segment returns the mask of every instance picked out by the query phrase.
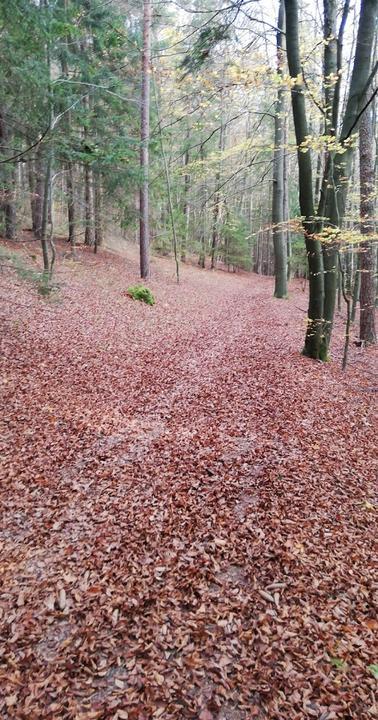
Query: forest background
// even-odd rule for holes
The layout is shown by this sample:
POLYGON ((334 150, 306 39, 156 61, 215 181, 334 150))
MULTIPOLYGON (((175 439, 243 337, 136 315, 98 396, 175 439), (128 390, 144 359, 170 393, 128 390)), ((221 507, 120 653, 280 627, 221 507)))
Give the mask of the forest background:
MULTIPOLYGON (((1 3, 1 94, 0 113, 2 230, 10 241, 29 232, 42 243, 45 276, 50 278, 55 259, 54 236, 67 237, 73 256, 78 245, 120 248, 125 241, 138 243, 144 233, 145 254, 175 255, 177 276, 179 264, 195 258, 200 267, 250 271, 275 277, 274 296, 286 297, 290 277, 309 278, 309 310, 304 352, 312 358, 328 359, 335 305, 345 313, 347 340, 359 301, 361 306, 359 335, 362 342, 375 343, 374 317, 377 256, 375 226, 376 174, 376 71, 377 67, 376 0, 351 5, 348 1, 270 3, 241 0, 229 3, 207 0, 186 6, 176 2, 77 0, 19 0, 1 3)), ((141 276, 149 276, 149 258, 141 254, 141 276)))

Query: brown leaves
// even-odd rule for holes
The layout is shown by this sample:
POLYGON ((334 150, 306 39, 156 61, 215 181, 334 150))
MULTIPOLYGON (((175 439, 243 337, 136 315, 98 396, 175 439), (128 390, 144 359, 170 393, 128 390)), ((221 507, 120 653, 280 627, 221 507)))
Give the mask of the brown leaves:
POLYGON ((206 710, 202 710, 199 716, 199 720, 214 720, 214 715, 209 711, 205 709, 206 710))
MULTIPOLYGON (((4 334, 4 413, 1 439, 4 515, 0 538, 2 594, 0 605, 2 647, 0 717, 36 720, 155 720, 236 720, 315 717, 325 720, 347 716, 370 720, 375 678, 367 669, 376 661, 372 541, 375 531, 376 492, 371 458, 375 440, 370 406, 357 389, 366 381, 358 369, 349 368, 347 381, 336 366, 311 364, 296 352, 303 331, 293 304, 273 302, 268 279, 199 273, 188 267, 178 295, 163 275, 154 279, 151 287, 159 299, 152 317, 143 306, 120 301, 121 286, 133 283, 131 265, 105 255, 80 266, 80 277, 61 264, 65 282, 61 303, 47 312, 25 288, 23 324, 11 304, 4 334), (345 670, 332 664, 328 658, 343 658, 345 670)), ((8 285, 10 299, 20 291, 8 285)))

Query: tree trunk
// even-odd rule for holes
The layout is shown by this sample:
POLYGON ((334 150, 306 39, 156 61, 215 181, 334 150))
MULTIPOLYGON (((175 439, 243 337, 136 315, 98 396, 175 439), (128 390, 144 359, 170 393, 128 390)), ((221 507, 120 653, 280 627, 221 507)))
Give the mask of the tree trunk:
POLYGON ((84 167, 85 183, 85 235, 84 244, 88 246, 93 246, 95 241, 94 234, 94 213, 93 190, 93 173, 88 163, 86 163, 84 167))
MULTIPOLYGON (((200 236, 200 250, 198 262, 199 267, 204 269, 206 264, 206 204, 202 208, 202 212, 200 236)), ((201 191, 201 200, 206 197, 206 184, 203 184, 201 191)), ((201 144, 200 153, 200 159, 203 166, 204 160, 204 148, 201 144)))
POLYGON ((374 181, 374 162, 375 158, 374 145, 374 137, 371 108, 367 108, 361 120, 359 135, 360 172, 360 200, 361 234, 368 236, 360 245, 361 286, 360 291, 360 339, 369 344, 376 344, 375 315, 375 280, 374 276, 375 266, 373 243, 371 237, 374 233, 374 219, 375 213, 374 192, 375 188, 374 181))
POLYGON ((43 257, 44 273, 46 279, 47 279, 50 271, 48 248, 48 228, 51 193, 52 156, 50 150, 46 165, 46 170, 44 182, 42 217, 40 237, 43 257))
POLYGON ((35 216, 33 222, 35 235, 39 239, 41 238, 42 222, 43 204, 44 182, 44 178, 42 154, 41 146, 39 146, 36 153, 35 170, 36 174, 35 189, 35 201, 34 208, 35 216))
POLYGON ((149 278, 150 271, 149 248, 149 137, 150 131, 149 127, 150 103, 150 66, 151 44, 151 33, 152 11, 151 0, 144 0, 143 5, 144 11, 143 34, 142 71, 141 114, 141 136, 140 159, 141 176, 140 197, 140 273, 142 278, 149 278))
MULTIPOLYGON (((324 217, 329 228, 339 228, 345 212, 346 195, 351 169, 353 150, 350 139, 353 132, 357 130, 364 105, 364 94, 368 86, 371 56, 378 8, 377 0, 362 0, 353 70, 339 141, 342 147, 340 151, 330 155, 326 167, 317 217, 324 217)), ((309 265, 310 299, 309 308, 309 327, 307 332, 304 352, 311 357, 325 360, 328 356, 336 300, 338 272, 338 240, 323 245, 323 262, 319 257, 319 244, 312 236, 320 227, 314 220, 314 205, 312 185, 312 174, 310 152, 302 153, 298 151, 298 157, 301 212, 305 219, 306 246, 309 265)), ((292 89, 293 116, 298 147, 308 135, 303 83, 298 41, 298 0, 285 0, 287 19, 287 52, 290 76, 297 79, 292 89)), ((332 41, 329 45, 331 54, 325 56, 325 72, 334 72, 336 51, 336 70, 340 67, 342 36, 349 5, 345 2, 338 42, 335 47, 332 41)), ((332 102, 332 115, 327 116, 327 126, 332 134, 336 131, 338 109, 338 85, 336 84, 332 102)), ((325 34, 335 22, 334 12, 335 8, 334 0, 325 0, 325 34)))
POLYGON ((290 217, 289 188, 289 164, 288 141, 288 117, 287 112, 285 112, 284 123, 284 147, 283 170, 283 204, 284 226, 284 230, 287 252, 287 281, 291 280, 291 265, 292 251, 291 240, 290 217))
MULTIPOLYGON (((352 133, 358 130, 361 112, 366 104, 365 97, 365 92, 369 77, 372 52, 378 8, 377 0, 362 0, 359 23, 355 56, 349 92, 339 141, 343 149, 330 157, 329 170, 328 189, 325 203, 324 214, 327 224, 332 228, 340 228, 344 216, 347 191, 351 170, 354 149, 349 140, 352 133)), ((328 353, 331 337, 336 298, 338 269, 338 245, 337 240, 323 245, 323 253, 325 277, 324 282, 325 295, 324 308, 324 332, 326 348, 328 353)))
MULTIPOLYGON (((1 167, 3 176, 1 192, 2 197, 1 206, 4 216, 4 225, 5 237, 8 239, 14 239, 16 235, 16 216, 15 193, 15 186, 16 182, 15 173, 15 166, 12 164, 3 163, 1 167)), ((0 111, 0 146, 9 146, 11 139, 11 133, 9 132, 4 112, 0 111)))
MULTIPOLYGON (((42 174, 42 161, 41 154, 38 159, 41 161, 38 180, 40 184, 39 196, 41 204, 41 218, 40 229, 37 227, 41 243, 43 257, 44 277, 46 283, 50 275, 50 268, 48 246, 48 224, 51 219, 52 176, 52 172, 53 152, 52 145, 47 146, 47 157, 44 178, 42 174)), ((48 73, 48 103, 49 125, 52 126, 54 112, 51 88, 51 63, 50 40, 49 32, 47 33, 46 50, 46 65, 48 73)), ((44 0, 40 7, 48 8, 48 0, 44 0)), ((47 25, 49 31, 50 29, 50 19, 47 25)))
POLYGON ((213 210, 212 236, 211 249, 211 269, 214 269, 216 265, 216 252, 219 242, 219 233, 220 211, 221 195, 218 187, 220 183, 222 162, 222 154, 225 144, 225 130, 223 118, 223 90, 221 90, 220 97, 221 114, 220 123, 220 127, 218 149, 220 155, 215 180, 215 190, 213 210))
POLYGON ((285 0, 286 16, 286 26, 287 54, 290 76, 298 79, 291 91, 293 115, 296 139, 299 176, 299 196, 301 213, 304 218, 303 222, 309 272, 309 294, 308 323, 303 354, 314 359, 326 359, 323 340, 323 321, 324 286, 323 261, 320 242, 313 237, 317 227, 314 217, 314 207, 312 177, 312 165, 310 151, 305 153, 300 151, 300 147, 308 135, 308 129, 305 104, 305 100, 299 49, 298 16, 298 5, 297 0, 285 0))
MULTIPOLYGON (((273 169, 272 206, 272 221, 274 256, 274 271, 275 277, 274 298, 287 298, 287 242, 284 230, 284 135, 285 89, 281 85, 277 92, 277 98, 275 112, 274 148, 273 169)), ((277 74, 281 78, 284 59, 285 46, 284 42, 285 24, 285 9, 283 0, 280 0, 277 37, 277 74)))
POLYGON ((357 304, 360 296, 361 277, 360 266, 360 249, 358 248, 357 252, 356 267, 354 279, 352 300, 351 317, 351 321, 354 322, 355 320, 357 304))
POLYGON ((5 222, 5 237, 8 239, 13 239, 16 237, 17 229, 16 221, 15 190, 15 170, 13 166, 11 169, 10 176, 8 182, 8 199, 4 206, 5 222))
MULTIPOLYGON (((184 238, 181 247, 180 255, 182 263, 186 261, 186 257, 189 235, 190 209, 189 197, 190 185, 190 175, 185 171, 184 180, 184 206, 183 210, 185 222, 184 234, 184 238)), ((185 151, 184 160, 184 164, 185 168, 189 165, 189 151, 188 146, 185 151)), ((186 137, 186 141, 189 145, 190 133, 188 126, 186 137)))
POLYGON ((200 268, 205 269, 206 263, 206 211, 204 207, 202 217, 201 235, 200 238, 200 251, 199 255, 198 264, 200 268))
POLYGON ((76 232, 75 224, 76 220, 75 215, 74 181, 73 172, 73 163, 69 160, 66 164, 66 181, 67 203, 68 229, 68 239, 73 253, 75 252, 76 240, 76 232))
POLYGON ((36 233, 36 177, 36 172, 34 163, 30 160, 27 164, 28 183, 29 187, 30 201, 31 221, 33 233, 36 233))
MULTIPOLYGON (((67 160, 66 165, 66 182, 67 204, 68 230, 68 238, 73 256, 75 253, 76 238, 75 217, 75 206, 74 165, 71 160, 67 160)), ((67 34, 65 40, 65 46, 61 58, 62 75, 67 79, 69 78, 69 70, 67 58, 71 41, 70 34, 67 34)), ((66 130, 68 137, 70 137, 71 131, 71 112, 68 112, 66 116, 66 130)), ((69 0, 64 0, 64 6, 67 24, 68 26, 68 18, 69 0)))
MULTIPOLYGON (((211 254, 211 269, 214 269, 216 265, 216 253, 219 242, 219 232, 220 210, 221 197, 220 193, 217 189, 214 196, 213 215, 212 233, 211 254)), ((220 136, 218 149, 221 153, 223 149, 223 143, 224 129, 222 123, 220 131, 220 136)), ((216 187, 219 185, 221 175, 220 166, 217 171, 215 179, 216 187)))
POLYGON ((95 224, 94 233, 95 237, 94 252, 96 253, 98 248, 102 246, 103 242, 103 209, 101 181, 101 175, 97 173, 94 177, 94 204, 95 224))

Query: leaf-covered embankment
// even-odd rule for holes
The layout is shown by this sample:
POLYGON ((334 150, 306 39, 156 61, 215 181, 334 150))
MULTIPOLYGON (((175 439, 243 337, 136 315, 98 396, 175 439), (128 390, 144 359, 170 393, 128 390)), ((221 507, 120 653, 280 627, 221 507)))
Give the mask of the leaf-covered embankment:
POLYGON ((369 666, 376 663, 373 552, 376 523, 372 351, 352 355, 350 368, 343 375, 338 364, 324 365, 311 362, 298 354, 303 331, 305 298, 294 286, 291 301, 274 301, 269 279, 185 270, 178 289, 169 265, 160 262, 149 285, 158 301, 154 308, 130 300, 124 292, 136 276, 134 267, 119 257, 82 255, 81 263, 61 262, 59 295, 48 302, 9 271, 2 274, 2 481, 3 520, 1 532, 2 717, 33 720, 146 719, 240 720, 314 717, 365 720, 375 717, 374 690, 377 683, 369 666))

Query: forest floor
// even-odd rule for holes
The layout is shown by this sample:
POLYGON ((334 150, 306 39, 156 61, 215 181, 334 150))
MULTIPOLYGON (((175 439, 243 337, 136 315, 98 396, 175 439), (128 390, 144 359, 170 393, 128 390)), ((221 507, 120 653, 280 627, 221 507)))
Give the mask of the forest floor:
MULTIPOLYGON (((31 278, 11 269, 13 260, 2 260, 0 279, 2 339, 2 486, 0 637, 1 718, 29 720, 174 720, 294 720, 302 718, 369 720, 377 717, 377 666, 374 555, 378 498, 376 484, 374 350, 352 347, 347 372, 340 370, 343 324, 336 322, 333 363, 318 364, 299 355, 305 327, 306 296, 295 282, 288 301, 272 299, 272 279, 183 268, 181 286, 176 286, 171 261, 155 259, 150 286, 158 301, 153 308, 127 298, 125 290, 138 276, 136 262, 105 252, 98 256, 82 250, 78 262, 59 257, 57 274, 58 290, 48 299, 39 295, 31 278)), ((30 242, 16 252, 34 265, 30 242)))

